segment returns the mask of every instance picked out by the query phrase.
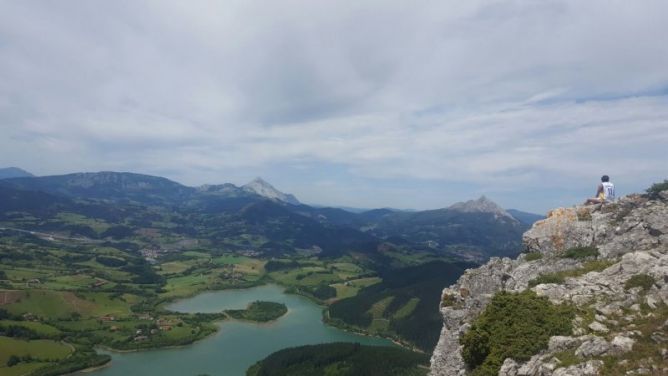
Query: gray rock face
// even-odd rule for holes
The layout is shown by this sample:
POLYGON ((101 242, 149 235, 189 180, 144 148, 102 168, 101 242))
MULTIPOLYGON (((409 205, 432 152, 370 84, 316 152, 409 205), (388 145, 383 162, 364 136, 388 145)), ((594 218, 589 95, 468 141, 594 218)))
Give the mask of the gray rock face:
POLYGON ((552 375, 557 376, 575 376, 598 375, 599 369, 603 366, 603 362, 599 360, 591 360, 578 365, 562 368, 557 369, 552 375))
POLYGON ((258 177, 249 183, 241 187, 242 190, 254 193, 261 196, 274 200, 285 202, 294 205, 298 205, 301 203, 291 194, 286 194, 279 191, 270 184, 262 179, 258 177))
POLYGON ((448 209, 462 212, 471 213, 490 213, 494 214, 496 218, 505 217, 514 221, 517 221, 512 215, 495 203, 484 196, 482 196, 476 200, 470 200, 466 202, 461 202, 451 205, 448 209))
POLYGON ((596 336, 593 336, 582 343, 575 352, 575 355, 583 358, 597 356, 605 355, 610 349, 611 345, 604 339, 596 336))
POLYGON ((633 339, 625 336, 620 335, 614 337, 611 343, 612 347, 612 354, 621 354, 626 353, 631 351, 635 342, 633 339))
MULTIPOLYGON (((668 190, 653 199, 637 195, 626 196, 613 204, 557 209, 550 212, 545 220, 537 222, 523 237, 526 251, 542 253, 542 259, 527 262, 524 254, 515 260, 494 258, 480 268, 467 270, 454 285, 443 289, 441 310, 444 322, 440 340, 431 357, 431 376, 465 375, 469 373, 461 355, 460 336, 487 305, 495 293, 502 291, 518 292, 527 289, 530 281, 540 275, 581 269, 587 261, 562 257, 567 250, 574 247, 595 247, 599 250, 598 268, 590 272, 570 273, 561 284, 540 284, 531 288, 539 295, 548 297, 553 303, 571 303, 580 308, 595 312, 595 321, 578 316, 574 322, 574 336, 560 336, 551 338, 547 349, 522 364, 507 358, 498 374, 510 376, 531 375, 597 375, 602 363, 596 357, 623 354, 632 350, 635 341, 631 332, 619 332, 620 325, 630 323, 642 315, 641 305, 653 308, 668 302, 668 190), (647 274, 656 281, 647 292, 639 288, 626 289, 624 283, 636 274, 647 274), (568 367, 560 366, 555 354, 562 351, 573 351, 583 362, 568 367)), ((655 332, 654 341, 662 347, 668 339, 664 332, 655 332)))

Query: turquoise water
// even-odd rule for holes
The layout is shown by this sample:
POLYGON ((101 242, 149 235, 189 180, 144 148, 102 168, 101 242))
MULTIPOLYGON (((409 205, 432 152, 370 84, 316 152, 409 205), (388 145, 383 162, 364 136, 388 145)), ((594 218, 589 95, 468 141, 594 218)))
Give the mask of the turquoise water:
POLYGON ((237 376, 244 375, 247 368, 259 360, 276 351, 288 347, 329 342, 358 342, 364 344, 394 346, 390 341, 378 338, 361 336, 326 326, 321 320, 322 307, 303 297, 284 293, 281 287, 274 285, 267 285, 248 289, 208 292, 171 304, 168 309, 184 312, 218 312, 224 309, 241 309, 254 300, 274 301, 286 304, 289 313, 274 322, 265 324, 259 324, 229 320, 221 322, 219 332, 190 346, 172 349, 156 350, 128 353, 110 353, 112 357, 112 365, 99 371, 86 374, 93 376, 122 376, 141 375, 184 376, 204 374, 220 376, 237 376))

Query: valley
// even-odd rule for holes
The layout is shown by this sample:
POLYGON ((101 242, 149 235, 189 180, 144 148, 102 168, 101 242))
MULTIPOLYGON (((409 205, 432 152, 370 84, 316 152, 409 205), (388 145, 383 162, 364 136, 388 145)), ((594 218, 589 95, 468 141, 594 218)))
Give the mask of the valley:
MULTIPOLYGON (((416 351, 430 352, 439 336, 438 298, 441 288, 455 281, 464 270, 491 255, 517 252, 521 233, 528 225, 511 216, 484 197, 451 208, 425 212, 403 212, 386 209, 355 213, 333 208, 316 208, 302 204, 293 196, 284 194, 259 179, 241 188, 230 184, 192 188, 161 178, 134 174, 105 172, 96 174, 76 174, 53 177, 24 177, 0 180, 0 338, 11 353, 0 364, 0 374, 56 375, 105 364, 116 355, 98 349, 129 351, 191 345, 240 320, 289 322, 290 306, 285 312, 271 295, 255 306, 252 299, 241 305, 215 310, 172 310, 174 302, 210 291, 248 291, 259 286, 278 285, 288 294, 300 295, 319 306, 316 320, 348 331, 385 337, 416 351)), ((324 337, 317 341, 332 342, 336 337, 324 337)), ((356 342, 367 338, 352 335, 356 342)), ((298 341, 292 345, 313 343, 298 341)))

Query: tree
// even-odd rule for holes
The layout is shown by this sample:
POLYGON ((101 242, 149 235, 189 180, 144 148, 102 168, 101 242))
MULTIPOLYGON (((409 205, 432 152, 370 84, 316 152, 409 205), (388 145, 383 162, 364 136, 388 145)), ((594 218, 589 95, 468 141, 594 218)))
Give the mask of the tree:
POLYGON ((21 362, 19 357, 15 355, 11 355, 6 363, 7 367, 11 367, 21 362))

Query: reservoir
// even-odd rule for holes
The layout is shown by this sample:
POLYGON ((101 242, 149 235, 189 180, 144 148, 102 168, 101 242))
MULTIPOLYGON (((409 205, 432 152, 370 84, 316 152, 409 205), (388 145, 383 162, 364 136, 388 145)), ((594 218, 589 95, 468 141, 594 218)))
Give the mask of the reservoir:
POLYGON ((203 293, 194 297, 176 302, 168 306, 170 310, 184 312, 219 312, 225 309, 243 309, 251 302, 260 300, 284 303, 288 309, 288 313, 274 322, 261 324, 231 320, 222 321, 219 325, 219 331, 206 339, 184 347, 160 350, 154 350, 126 353, 109 352, 112 357, 111 366, 92 373, 84 374, 91 376, 119 376, 140 375, 185 376, 207 375, 214 376, 243 376, 248 367, 272 353, 284 348, 310 344, 333 342, 357 342, 369 345, 395 346, 388 340, 358 335, 327 326, 322 321, 322 307, 304 297, 284 293, 284 289, 276 285, 265 285, 248 289, 215 291, 203 293))

